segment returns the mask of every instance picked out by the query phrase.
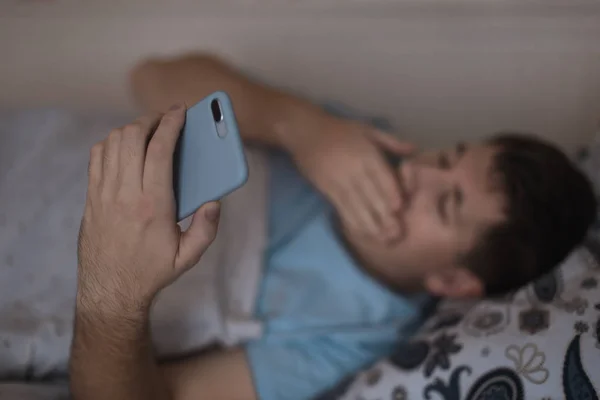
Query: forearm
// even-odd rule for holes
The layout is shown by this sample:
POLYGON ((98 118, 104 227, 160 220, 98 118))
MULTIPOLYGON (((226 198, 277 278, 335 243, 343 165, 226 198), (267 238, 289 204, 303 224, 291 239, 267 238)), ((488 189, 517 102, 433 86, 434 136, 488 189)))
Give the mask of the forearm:
POLYGON ((157 60, 150 60, 137 67, 132 74, 133 89, 138 101, 147 108, 165 110, 172 104, 183 101, 191 106, 212 92, 219 90, 227 92, 232 100, 241 134, 244 139, 278 147, 291 151, 302 142, 305 135, 316 134, 330 118, 324 111, 309 102, 250 80, 230 66, 217 58, 207 55, 198 54, 165 61, 157 60))
POLYGON ((117 312, 108 312, 84 305, 78 300, 75 321, 75 328, 70 366, 70 378, 72 394, 75 400, 171 400, 172 396, 156 363, 153 352, 149 329, 148 309, 126 310, 126 306, 117 312))

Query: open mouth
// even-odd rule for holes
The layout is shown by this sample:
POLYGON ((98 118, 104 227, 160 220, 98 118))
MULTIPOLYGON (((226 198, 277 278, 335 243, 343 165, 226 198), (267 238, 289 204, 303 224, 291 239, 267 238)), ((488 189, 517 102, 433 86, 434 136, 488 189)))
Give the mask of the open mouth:
POLYGON ((386 160, 391 167, 395 169, 397 169, 399 165, 400 165, 404 158, 403 156, 402 156, 388 151, 384 151, 384 156, 386 160))

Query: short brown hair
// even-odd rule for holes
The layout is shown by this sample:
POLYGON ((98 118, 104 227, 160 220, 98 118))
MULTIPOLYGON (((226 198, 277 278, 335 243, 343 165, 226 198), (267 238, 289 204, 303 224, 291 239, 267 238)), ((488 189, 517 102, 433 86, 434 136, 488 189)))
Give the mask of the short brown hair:
POLYGON ((493 168, 500 181, 500 185, 506 196, 506 220, 488 229, 473 249, 463 258, 466 265, 484 282, 487 296, 500 295, 518 288, 548 272, 562 261, 584 238, 596 214, 596 201, 590 181, 563 152, 554 146, 531 135, 515 133, 500 133, 490 139, 489 144, 498 148, 493 164, 493 168))

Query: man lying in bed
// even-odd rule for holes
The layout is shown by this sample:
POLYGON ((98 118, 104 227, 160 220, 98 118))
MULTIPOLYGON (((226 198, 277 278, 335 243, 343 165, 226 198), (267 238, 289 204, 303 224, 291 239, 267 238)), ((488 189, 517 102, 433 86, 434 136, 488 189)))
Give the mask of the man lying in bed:
MULTIPOLYGON (((221 61, 207 56, 190 56, 176 60, 147 62, 135 70, 132 76, 136 95, 145 108, 166 111, 173 103, 193 104, 215 90, 224 90, 231 96, 243 138, 281 150, 270 157, 270 237, 285 237, 266 256, 259 309, 267 328, 261 338, 230 350, 218 351, 164 367, 160 376, 150 374, 152 359, 141 357, 136 370, 110 368, 111 348, 91 352, 94 335, 124 339, 112 352, 123 352, 131 324, 111 325, 106 319, 97 334, 90 328, 85 333, 79 312, 71 368, 75 395, 84 395, 92 386, 96 395, 110 387, 116 397, 119 385, 162 385, 173 399, 270 400, 311 398, 346 375, 384 356, 399 335, 409 332, 419 320, 420 306, 411 296, 422 291, 434 296, 461 298, 501 294, 521 286, 556 266, 582 239, 597 209, 590 184, 559 150, 534 138, 512 134, 500 134, 483 143, 460 144, 444 151, 413 152, 411 147, 360 123, 336 118, 303 100, 252 82, 221 61), (411 157, 399 164, 383 154, 411 157), (352 305, 331 310, 332 295, 337 303, 352 305), (92 375, 96 385, 87 386, 92 375), (318 192, 329 201, 321 201, 318 192), (265 297, 286 294, 275 299, 265 297)), ((179 119, 178 111, 168 111, 179 119)))

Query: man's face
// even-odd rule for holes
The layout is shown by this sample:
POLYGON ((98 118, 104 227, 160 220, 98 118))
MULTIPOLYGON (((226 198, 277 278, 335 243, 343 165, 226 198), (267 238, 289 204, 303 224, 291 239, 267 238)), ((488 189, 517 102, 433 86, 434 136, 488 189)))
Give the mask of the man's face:
MULTIPOLYGON (((503 220, 504 195, 497 187, 493 174, 492 164, 496 149, 486 145, 460 145, 441 151, 423 152, 404 162, 396 170, 405 195, 404 206, 398 217, 403 229, 402 238, 393 243, 385 245, 357 245, 359 254, 375 260, 374 272, 385 280, 401 284, 406 281, 422 284, 433 292, 439 291, 431 288, 427 282, 428 278, 434 276, 433 284, 439 286, 454 279, 469 280, 468 272, 460 264, 460 256, 471 250, 485 229, 503 220), (365 251, 372 254, 371 258, 365 251)), ((476 295, 472 286, 471 295, 476 295)), ((443 296, 449 293, 435 293, 443 296)))

